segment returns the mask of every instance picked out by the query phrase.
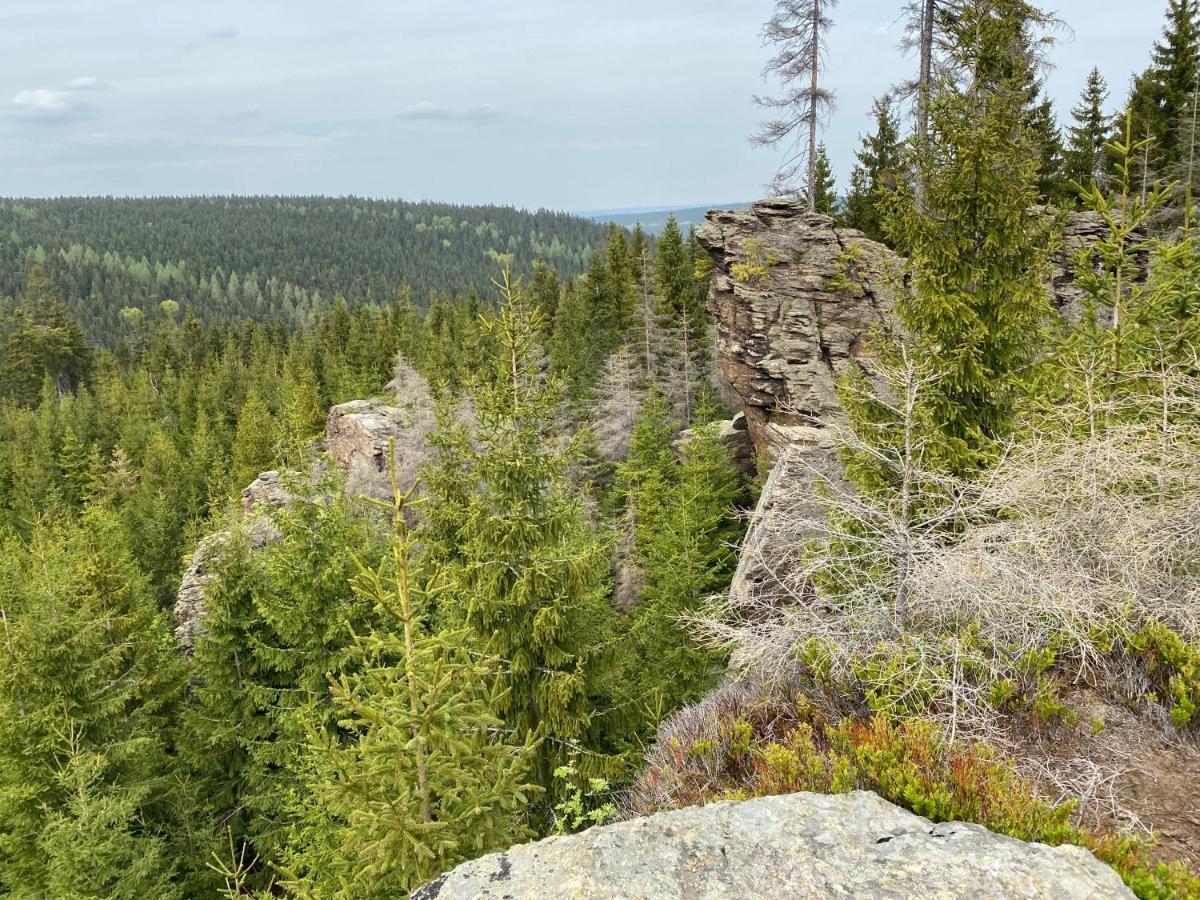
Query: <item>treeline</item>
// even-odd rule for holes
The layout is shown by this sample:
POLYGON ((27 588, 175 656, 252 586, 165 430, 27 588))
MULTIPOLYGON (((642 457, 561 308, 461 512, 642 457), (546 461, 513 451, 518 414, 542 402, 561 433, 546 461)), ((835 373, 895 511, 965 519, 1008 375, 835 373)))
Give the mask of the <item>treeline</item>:
MULTIPOLYGON (((1079 207, 1079 191, 1095 181, 1108 188, 1118 179, 1118 165, 1127 165, 1131 187, 1144 196, 1155 183, 1171 184, 1171 196, 1157 213, 1156 224, 1177 224, 1200 179, 1197 152, 1200 135, 1200 9, 1194 0, 1168 0, 1162 38, 1152 46, 1150 64, 1131 78, 1128 96, 1113 109, 1110 90, 1098 67, 1091 70, 1068 117, 1061 116, 1045 93, 1044 60, 1056 34, 1067 24, 1029 3, 1013 1, 1012 8, 1026 17, 1027 29, 1019 55, 1009 60, 1027 137, 1037 153, 1037 203, 1069 208, 1079 207), (1137 146, 1126 160, 1110 145, 1125 138, 1127 130, 1137 146)), ((767 123, 758 140, 771 144, 812 139, 811 160, 806 146, 790 144, 798 155, 781 174, 809 200, 813 209, 830 215, 876 239, 886 240, 882 199, 919 164, 922 154, 938 154, 943 145, 931 131, 932 98, 962 72, 954 58, 955 33, 966 5, 958 0, 925 0, 906 9, 906 46, 916 51, 917 68, 912 78, 882 94, 872 105, 872 128, 861 137, 854 164, 841 190, 818 132, 819 123, 809 111, 825 109, 833 95, 822 87, 813 97, 801 90, 795 107, 802 115, 786 131, 771 128, 794 120, 767 123), (903 114, 912 105, 912 135, 904 133, 903 114)), ((809 77, 814 68, 821 77, 824 34, 835 24, 821 0, 786 5, 763 33, 770 45, 790 40, 802 62, 789 73, 776 69, 781 78, 809 77), (823 20, 814 35, 798 39, 810 17, 796 13, 801 5, 810 12, 816 4, 823 20)))
POLYGON ((34 266, 4 316, 0 388, 0 891, 16 896, 154 897, 271 894, 394 898, 461 859, 538 834, 571 830, 611 816, 611 792, 633 773, 661 715, 702 694, 720 675, 722 656, 690 640, 681 622, 730 579, 747 486, 714 428, 713 341, 702 304, 708 274, 699 245, 671 222, 653 249, 641 233, 612 228, 582 277, 569 279, 542 261, 522 284, 509 275, 487 293, 440 297, 422 311, 406 295, 379 306, 335 303, 302 328, 275 321, 209 324, 167 302, 126 323, 114 350, 91 347, 51 282, 34 266), (399 357, 426 377, 438 402, 438 423, 419 492, 385 512, 343 493, 335 475, 310 482, 313 448, 329 404, 379 393, 399 357), (236 530, 211 556, 200 637, 188 656, 175 645, 168 619, 184 559, 203 536, 237 522, 237 492, 267 467, 286 469, 299 498, 276 516, 271 536, 236 530))
POLYGON ((531 274, 534 260, 543 259, 571 278, 585 270, 591 249, 604 241, 605 227, 585 219, 555 212, 347 198, 301 197, 214 197, 210 198, 77 198, 0 200, 0 296, 19 296, 29 266, 39 265, 60 292, 73 316, 93 341, 112 346, 125 329, 124 309, 150 316, 162 301, 175 301, 205 321, 280 318, 291 326, 307 326, 339 296, 356 303, 383 304, 407 288, 422 307, 436 294, 486 293, 502 260, 518 273, 531 274))

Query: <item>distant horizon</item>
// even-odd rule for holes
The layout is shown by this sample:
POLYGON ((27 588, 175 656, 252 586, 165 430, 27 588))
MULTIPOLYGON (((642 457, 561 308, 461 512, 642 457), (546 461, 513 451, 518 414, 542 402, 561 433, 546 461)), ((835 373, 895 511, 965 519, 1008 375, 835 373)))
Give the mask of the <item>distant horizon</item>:
POLYGON ((763 197, 731 202, 690 202, 632 207, 620 207, 591 210, 563 209, 548 207, 533 207, 501 202, 461 202, 424 198, 419 199, 400 196, 374 196, 358 194, 298 193, 223 193, 198 194, 68 194, 46 195, 0 195, 0 202, 112 199, 116 200, 205 199, 240 198, 246 199, 273 198, 355 200, 481 208, 494 207, 529 212, 544 211, 594 219, 608 215, 625 216, 697 209, 735 209, 749 206, 763 197))

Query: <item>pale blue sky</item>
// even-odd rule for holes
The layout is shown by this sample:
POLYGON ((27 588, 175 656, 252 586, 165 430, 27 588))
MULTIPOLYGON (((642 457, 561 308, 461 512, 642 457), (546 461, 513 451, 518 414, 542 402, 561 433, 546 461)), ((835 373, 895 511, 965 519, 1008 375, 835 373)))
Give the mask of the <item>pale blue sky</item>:
MULTIPOLYGON (((2 195, 260 193, 329 193, 586 209, 734 201, 759 196, 776 163, 775 153, 749 147, 746 139, 759 117, 750 95, 769 90, 758 75, 766 54, 757 36, 772 0, 235 0, 1 0, 0 5, 0 191, 2 195)), ((825 135, 838 177, 844 181, 873 97, 904 76, 913 64, 897 50, 899 0, 842 0, 831 39, 828 84, 838 93, 838 109, 825 135)), ((1097 63, 1119 97, 1160 31, 1165 0, 1057 0, 1057 10, 1074 30, 1055 51, 1049 90, 1064 118, 1092 65, 1097 63)))

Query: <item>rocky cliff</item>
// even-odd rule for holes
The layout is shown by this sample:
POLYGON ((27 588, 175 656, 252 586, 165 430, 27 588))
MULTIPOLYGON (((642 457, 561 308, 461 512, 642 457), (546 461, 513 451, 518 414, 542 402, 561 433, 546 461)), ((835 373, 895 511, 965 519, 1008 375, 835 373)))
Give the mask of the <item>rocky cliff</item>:
MULTIPOLYGON (((807 453, 817 460, 830 446, 822 430, 844 419, 836 390, 837 380, 851 363, 870 363, 872 332, 887 319, 898 291, 904 290, 902 257, 857 231, 836 227, 831 217, 807 212, 803 204, 781 198, 760 201, 745 211, 711 211, 696 236, 716 264, 708 304, 717 329, 721 370, 741 401, 755 446, 777 456, 782 448, 807 453)), ((1097 213, 1074 213, 1065 220, 1061 244, 1053 251, 1047 287, 1054 307, 1068 317, 1081 310, 1083 294, 1076 284, 1074 265, 1079 250, 1092 244, 1106 231, 1097 213)))
POLYGON ((1025 843, 963 822, 935 825, 866 791, 840 795, 796 794, 682 809, 592 829, 574 836, 551 838, 466 863, 414 893, 414 900, 466 900, 470 898, 719 898, 938 898, 969 897, 1092 900, 1133 897, 1113 871, 1082 848, 1025 843))
MULTIPOLYGON (((708 304, 717 332, 720 369, 740 402, 755 450, 774 464, 748 528, 731 590, 744 593, 773 575, 780 562, 768 545, 781 492, 794 491, 796 479, 808 479, 814 471, 835 479, 840 470, 835 451, 834 428, 846 422, 836 389, 839 378, 852 364, 870 369, 873 336, 889 316, 896 296, 905 289, 903 259, 886 247, 851 229, 838 228, 830 217, 808 212, 803 204, 784 199, 768 199, 742 211, 711 211, 696 237, 715 263, 708 304)), ((1080 250, 1095 243, 1106 231, 1102 219, 1095 213, 1073 213, 1064 221, 1061 244, 1052 251, 1047 287, 1052 305, 1067 319, 1082 310, 1083 293, 1076 283, 1075 262, 1080 250)))

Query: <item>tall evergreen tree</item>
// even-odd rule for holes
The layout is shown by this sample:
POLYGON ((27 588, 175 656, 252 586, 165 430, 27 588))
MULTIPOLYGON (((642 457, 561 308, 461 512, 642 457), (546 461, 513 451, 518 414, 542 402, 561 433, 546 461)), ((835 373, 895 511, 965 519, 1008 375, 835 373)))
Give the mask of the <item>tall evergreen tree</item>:
POLYGON ((899 318, 918 352, 942 377, 930 395, 931 418, 941 437, 939 464, 959 473, 977 467, 995 440, 1007 433, 1019 374, 1037 351, 1033 340, 1050 309, 1042 280, 1046 238, 1043 224, 1027 215, 1038 194, 1039 150, 1026 120, 1027 60, 1012 58, 1021 51, 1029 23, 1028 5, 1018 0, 972 0, 963 4, 953 34, 954 75, 944 76, 931 105, 931 147, 920 160, 924 193, 920 205, 904 183, 889 197, 887 231, 899 250, 907 256, 913 290, 896 305, 899 318))
POLYGON ((376 568, 383 553, 376 522, 341 498, 338 485, 325 485, 330 501, 298 499, 272 515, 278 535, 273 541, 261 523, 251 523, 245 532, 209 548, 213 578, 204 588, 204 618, 190 659, 194 683, 180 756, 203 788, 208 821, 230 828, 235 841, 251 848, 250 857, 277 859, 288 838, 292 797, 302 783, 299 760, 307 733, 333 724, 330 682, 356 663, 346 654, 355 634, 367 634, 373 626, 374 604, 349 588, 359 565, 376 568))
POLYGON ((1070 129, 1069 145, 1065 157, 1065 178, 1085 189, 1093 182, 1103 182, 1107 167, 1105 145, 1108 139, 1109 123, 1103 108, 1108 96, 1107 86, 1098 68, 1093 68, 1088 76, 1087 82, 1079 103, 1071 112, 1075 124, 1070 129))
POLYGON ((899 128, 899 120, 890 97, 885 96, 876 100, 873 106, 875 124, 872 132, 861 139, 861 147, 856 153, 856 162, 851 176, 850 189, 846 202, 846 222, 849 227, 856 228, 874 240, 883 240, 883 226, 880 206, 882 195, 895 188, 899 178, 903 177, 902 143, 899 128))
POLYGON ((465 631, 430 632, 421 622, 433 602, 424 592, 442 587, 437 573, 424 572, 410 533, 405 506, 411 495, 400 494, 393 462, 391 473, 393 499, 391 552, 376 569, 363 568, 354 580, 354 591, 373 605, 380 624, 367 634, 353 636, 350 663, 331 684, 332 726, 314 732, 297 769, 304 783, 291 802, 294 821, 284 857, 292 886, 299 894, 332 898, 391 898, 404 895, 464 859, 506 847, 531 835, 521 819, 531 788, 524 783, 533 746, 512 743, 495 711, 502 700, 494 659, 475 654, 465 631))
MULTIPOLYGON (((448 581, 446 619, 466 623, 480 646, 503 661, 501 716, 520 742, 531 736, 539 740, 535 769, 536 783, 552 792, 554 771, 577 747, 599 752, 595 703, 611 648, 613 620, 604 591, 605 548, 593 533, 567 483, 570 453, 552 438, 559 383, 545 378, 538 365, 535 338, 541 327, 540 314, 505 276, 502 307, 488 328, 494 342, 491 376, 471 390, 475 421, 470 427, 444 416, 430 483, 429 515, 448 581), (476 486, 464 496, 460 485, 476 486)), ((587 755, 593 766, 603 762, 604 756, 587 755)))
POLYGON ((112 514, 95 505, 77 524, 38 523, 28 544, 9 539, 0 544, 0 616, 4 623, 4 640, 0 642, 0 893, 15 897, 96 897, 135 898, 180 896, 179 863, 191 849, 173 842, 181 798, 170 754, 171 721, 185 683, 177 648, 112 514))
POLYGON ((819 143, 817 148, 814 183, 814 194, 813 207, 816 212, 838 218, 840 206, 836 190, 836 179, 833 172, 826 147, 823 143, 819 143))
POLYGON ((1200 76, 1200 4, 1195 0, 1168 0, 1163 38, 1153 46, 1151 65, 1134 80, 1127 106, 1133 117, 1134 136, 1138 139, 1153 138, 1153 144, 1145 147, 1140 173, 1143 181, 1151 181, 1156 176, 1173 176, 1188 155, 1189 102, 1200 76))

